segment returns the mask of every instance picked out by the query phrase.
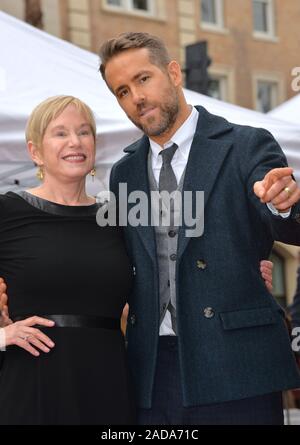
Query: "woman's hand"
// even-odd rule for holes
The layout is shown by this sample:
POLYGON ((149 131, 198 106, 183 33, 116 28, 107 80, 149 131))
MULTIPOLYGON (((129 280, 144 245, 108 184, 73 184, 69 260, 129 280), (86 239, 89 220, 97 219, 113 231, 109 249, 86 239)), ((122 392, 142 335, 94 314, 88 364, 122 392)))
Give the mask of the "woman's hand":
POLYGON ((123 333, 124 337, 126 334, 127 321, 129 310, 129 306, 130 305, 126 304, 123 309, 123 311, 121 319, 121 329, 123 333))
POLYGON ((273 287, 273 263, 270 261, 264 260, 260 262, 260 270, 263 280, 264 278, 265 284, 269 292, 272 293, 273 287))
POLYGON ((5 283, 3 279, 0 277, 0 328, 3 327, 7 326, 12 323, 11 319, 9 317, 7 302, 8 298, 7 297, 6 290, 7 288, 5 283))
POLYGON ((2 333, 4 333, 4 346, 16 345, 24 349, 30 353, 35 356, 39 356, 41 353, 36 349, 39 349, 44 352, 47 353, 55 346, 51 339, 38 329, 31 327, 37 325, 48 327, 52 327, 56 324, 52 321, 40 317, 34 316, 11 324, 7 326, 2 329, 2 333))

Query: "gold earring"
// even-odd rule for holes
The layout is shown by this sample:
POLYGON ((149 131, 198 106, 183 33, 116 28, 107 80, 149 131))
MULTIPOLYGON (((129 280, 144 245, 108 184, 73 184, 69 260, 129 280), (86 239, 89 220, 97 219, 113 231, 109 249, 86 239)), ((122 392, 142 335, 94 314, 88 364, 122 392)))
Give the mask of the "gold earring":
POLYGON ((43 181, 44 177, 44 175, 43 166, 39 165, 41 166, 38 166, 38 170, 36 175, 39 180, 42 181, 43 181))
POLYGON ((93 182, 96 174, 96 168, 95 167, 91 170, 90 174, 92 177, 93 182))

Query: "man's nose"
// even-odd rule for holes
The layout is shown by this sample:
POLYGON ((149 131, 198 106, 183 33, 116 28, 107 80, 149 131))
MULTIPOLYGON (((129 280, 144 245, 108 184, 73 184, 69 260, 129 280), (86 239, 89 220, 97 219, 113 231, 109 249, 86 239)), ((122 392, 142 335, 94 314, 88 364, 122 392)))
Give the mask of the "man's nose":
POLYGON ((132 91, 132 98, 133 102, 135 105, 142 104, 145 100, 145 95, 138 89, 136 89, 132 91))

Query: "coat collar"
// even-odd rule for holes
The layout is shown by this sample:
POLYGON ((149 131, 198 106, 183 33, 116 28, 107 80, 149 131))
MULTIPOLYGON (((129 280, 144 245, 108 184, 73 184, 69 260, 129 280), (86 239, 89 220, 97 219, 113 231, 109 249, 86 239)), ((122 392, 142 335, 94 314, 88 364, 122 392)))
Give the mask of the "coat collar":
MULTIPOLYGON (((219 116, 214 115, 208 112, 204 107, 200 106, 196 106, 199 116, 196 130, 196 134, 204 138, 214 138, 230 131, 233 127, 233 125, 225 119, 219 116)), ((124 153, 133 153, 139 151, 143 151, 145 147, 149 148, 149 141, 148 137, 144 135, 143 137, 134 143, 124 149, 124 153)))
MULTIPOLYGON (((213 115, 200 106, 195 107, 199 113, 199 118, 187 165, 183 187, 183 191, 204 191, 204 201, 206 206, 220 171, 233 142, 231 132, 234 126, 221 117, 213 115)), ((143 191, 149 195, 150 191, 147 168, 147 158, 149 150, 149 140, 147 136, 143 136, 140 140, 125 149, 125 152, 130 154, 128 161, 130 180, 127 182, 130 183, 130 191, 139 190, 143 191)), ((138 226, 137 229, 149 253, 154 259, 156 250, 155 243, 155 235, 153 227, 144 227, 138 226)), ((183 225, 179 231, 178 250, 179 258, 182 255, 190 239, 185 236, 185 231, 189 228, 183 225)))

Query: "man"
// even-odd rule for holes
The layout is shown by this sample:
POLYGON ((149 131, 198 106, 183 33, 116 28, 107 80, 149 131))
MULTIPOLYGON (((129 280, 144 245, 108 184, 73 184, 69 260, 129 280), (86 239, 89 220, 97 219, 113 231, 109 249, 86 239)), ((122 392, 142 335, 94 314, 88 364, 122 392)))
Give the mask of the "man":
POLYGON ((268 258, 274 239, 300 245, 300 192, 282 151, 271 135, 266 130, 234 125, 200 107, 193 108, 186 103, 182 88, 182 76, 178 63, 170 58, 164 45, 158 38, 142 33, 127 33, 105 43, 100 50, 102 76, 131 121, 146 134, 143 138, 125 150, 127 155, 114 166, 111 175, 111 191, 118 197, 119 184, 126 183, 128 196, 133 191, 143 191, 149 196, 151 191, 205 191, 205 229, 202 236, 188 238, 185 225, 178 227, 125 226, 125 233, 129 253, 135 268, 135 286, 129 302, 130 309, 127 331, 129 360, 135 385, 140 423, 147 424, 279 424, 283 422, 281 390, 300 386, 300 381, 281 311, 267 291, 257 271, 260 258, 268 258))
POLYGON ((183 93, 181 72, 178 64, 170 59, 166 49, 158 38, 141 33, 128 33, 103 45, 101 52, 101 73, 128 117, 146 134, 141 140, 126 149, 127 155, 113 167, 111 178, 111 190, 118 199, 119 184, 126 183, 128 196, 133 191, 143 191, 149 196, 151 191, 205 191, 205 230, 203 236, 187 237, 185 226, 179 227, 175 224, 170 227, 143 225, 135 227, 129 224, 124 228, 126 240, 135 271, 135 285, 131 296, 127 331, 129 360, 139 408, 139 422, 143 424, 197 424, 282 423, 281 390, 300 385, 281 311, 269 294, 259 273, 259 259, 268 257, 274 239, 296 243, 300 243, 300 231, 296 213, 300 192, 287 167, 283 153, 268 132, 231 124, 206 112, 202 107, 193 108, 186 103, 183 93), (259 199, 253 192, 253 183, 259 199))

